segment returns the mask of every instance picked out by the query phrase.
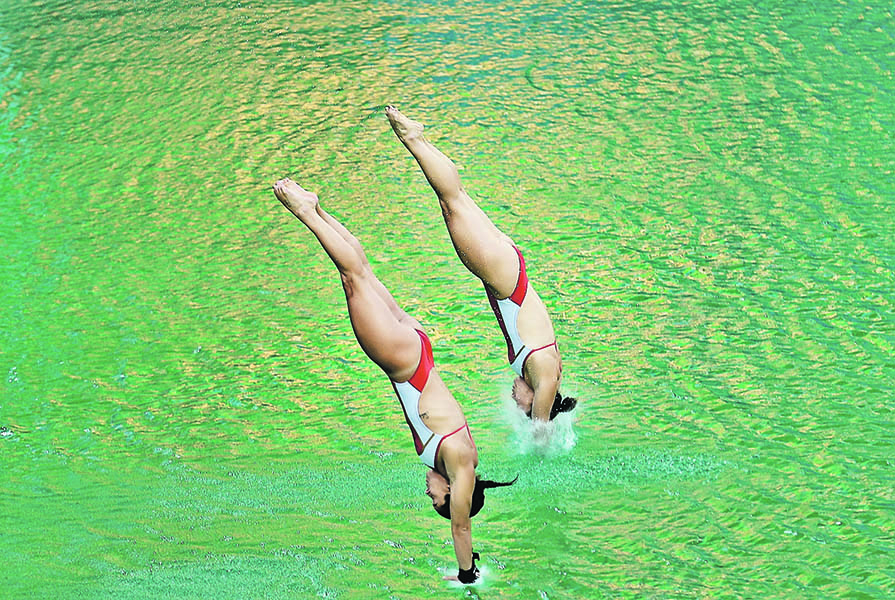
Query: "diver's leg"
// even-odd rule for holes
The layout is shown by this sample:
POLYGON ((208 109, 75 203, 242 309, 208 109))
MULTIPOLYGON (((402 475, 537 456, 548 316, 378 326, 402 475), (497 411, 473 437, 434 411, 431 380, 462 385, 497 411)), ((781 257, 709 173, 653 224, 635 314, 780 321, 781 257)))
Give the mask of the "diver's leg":
MULTIPOLYGON (((369 262, 361 244, 354 235, 337 220, 323 209, 318 202, 316 210, 326 223, 336 231, 357 253, 360 257, 363 264, 366 269, 371 270, 369 262)), ((397 304, 393 297, 379 280, 374 277, 373 282, 375 290, 381 297, 395 317, 402 321, 411 318, 397 304)))
POLYGON ((318 200, 316 195, 305 190, 289 179, 284 179, 274 183, 274 193, 283 204, 312 231, 339 271, 348 306, 351 323, 356 337, 365 353, 393 379, 404 380, 411 376, 417 365, 420 353, 420 341, 411 324, 396 317, 377 288, 381 285, 356 249, 317 212, 318 200))
POLYGON ((423 125, 411 120, 390 105, 385 111, 393 128, 399 139, 415 158, 439 199, 443 216, 457 254, 468 269, 494 290, 499 298, 507 297, 513 292, 518 278, 520 265, 511 239, 499 230, 463 189, 457 168, 451 160, 442 153, 423 136, 423 125))

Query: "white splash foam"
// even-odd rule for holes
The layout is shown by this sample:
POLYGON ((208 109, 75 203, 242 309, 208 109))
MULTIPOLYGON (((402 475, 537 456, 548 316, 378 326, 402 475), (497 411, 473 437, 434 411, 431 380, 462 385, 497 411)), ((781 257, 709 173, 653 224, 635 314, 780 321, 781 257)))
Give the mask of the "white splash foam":
MULTIPOLYGON (((447 588, 474 588, 479 590, 487 588, 492 579, 492 574, 490 568, 486 565, 476 565, 479 569, 479 577, 474 584, 464 584, 454 579, 446 580, 447 588)), ((443 577, 452 577, 456 575, 456 564, 451 566, 438 568, 443 577)))
POLYGON ((553 421, 545 422, 531 419, 518 407, 512 396, 510 387, 504 387, 499 394, 502 400, 503 415, 506 421, 510 423, 514 431, 514 444, 520 454, 537 454, 545 456, 554 456, 570 452, 576 444, 577 438, 573 427, 577 410, 566 413, 560 413, 553 421))

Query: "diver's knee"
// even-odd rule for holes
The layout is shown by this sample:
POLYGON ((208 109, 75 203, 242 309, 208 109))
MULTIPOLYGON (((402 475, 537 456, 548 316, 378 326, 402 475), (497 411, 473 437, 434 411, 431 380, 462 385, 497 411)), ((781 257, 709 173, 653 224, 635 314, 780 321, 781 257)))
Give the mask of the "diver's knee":
POLYGON ((366 284, 366 275, 363 268, 352 268, 348 269, 340 269, 340 278, 346 297, 350 298, 354 296, 362 286, 366 284))
POLYGON ((447 219, 468 215, 475 205, 472 199, 461 188, 457 190, 445 191, 438 193, 438 197, 443 216, 447 219))

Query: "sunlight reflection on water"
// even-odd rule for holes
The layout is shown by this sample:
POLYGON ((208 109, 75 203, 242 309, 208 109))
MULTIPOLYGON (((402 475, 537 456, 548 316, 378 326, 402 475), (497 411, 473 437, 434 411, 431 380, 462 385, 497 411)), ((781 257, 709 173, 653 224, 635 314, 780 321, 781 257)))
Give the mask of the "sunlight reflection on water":
POLYGON ((439 371, 468 414, 486 477, 520 481, 495 493, 474 525, 493 597, 888 597, 895 594, 887 569, 892 530, 893 364, 893 136, 891 3, 607 2, 264 2, 13 2, 0 5, 0 362, 1 524, 8 543, 0 546, 9 594, 136 597, 286 597, 292 595, 431 597, 450 590, 438 572, 453 560, 448 527, 426 504, 419 465, 393 391, 354 341, 336 272, 314 239, 283 212, 269 192, 269 182, 287 173, 307 183, 365 244, 376 273, 431 333, 439 371), (404 107, 457 162, 465 184, 484 210, 525 249, 533 280, 553 315, 564 356, 564 391, 581 400, 574 413, 559 416, 546 443, 511 401, 503 343, 480 287, 453 254, 433 194, 381 115, 388 101, 404 107))

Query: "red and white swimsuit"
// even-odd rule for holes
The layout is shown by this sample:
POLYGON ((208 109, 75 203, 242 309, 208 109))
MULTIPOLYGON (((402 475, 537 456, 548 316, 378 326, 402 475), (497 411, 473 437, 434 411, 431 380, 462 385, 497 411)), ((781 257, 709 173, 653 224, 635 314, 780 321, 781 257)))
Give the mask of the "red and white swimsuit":
POLYGON ((419 400, 428 380, 429 374, 434 365, 434 359, 430 340, 422 330, 416 330, 421 340, 421 351, 420 360, 416 370, 409 380, 402 382, 391 381, 401 404, 405 418, 412 432, 416 451, 423 463, 434 469, 439 449, 443 440, 465 429, 471 442, 472 437, 467 424, 447 434, 437 434, 427 427, 422 420, 419 411, 419 400))
POLYGON ((516 286, 513 292, 509 297, 502 299, 497 299, 486 284, 485 288, 489 301, 506 340, 508 352, 508 361, 515 372, 522 378, 526 360, 533 353, 556 345, 556 341, 534 349, 529 348, 522 340, 517 327, 518 314, 527 292, 529 285, 524 259, 519 249, 514 245, 513 247, 519 257, 520 270, 516 286))

